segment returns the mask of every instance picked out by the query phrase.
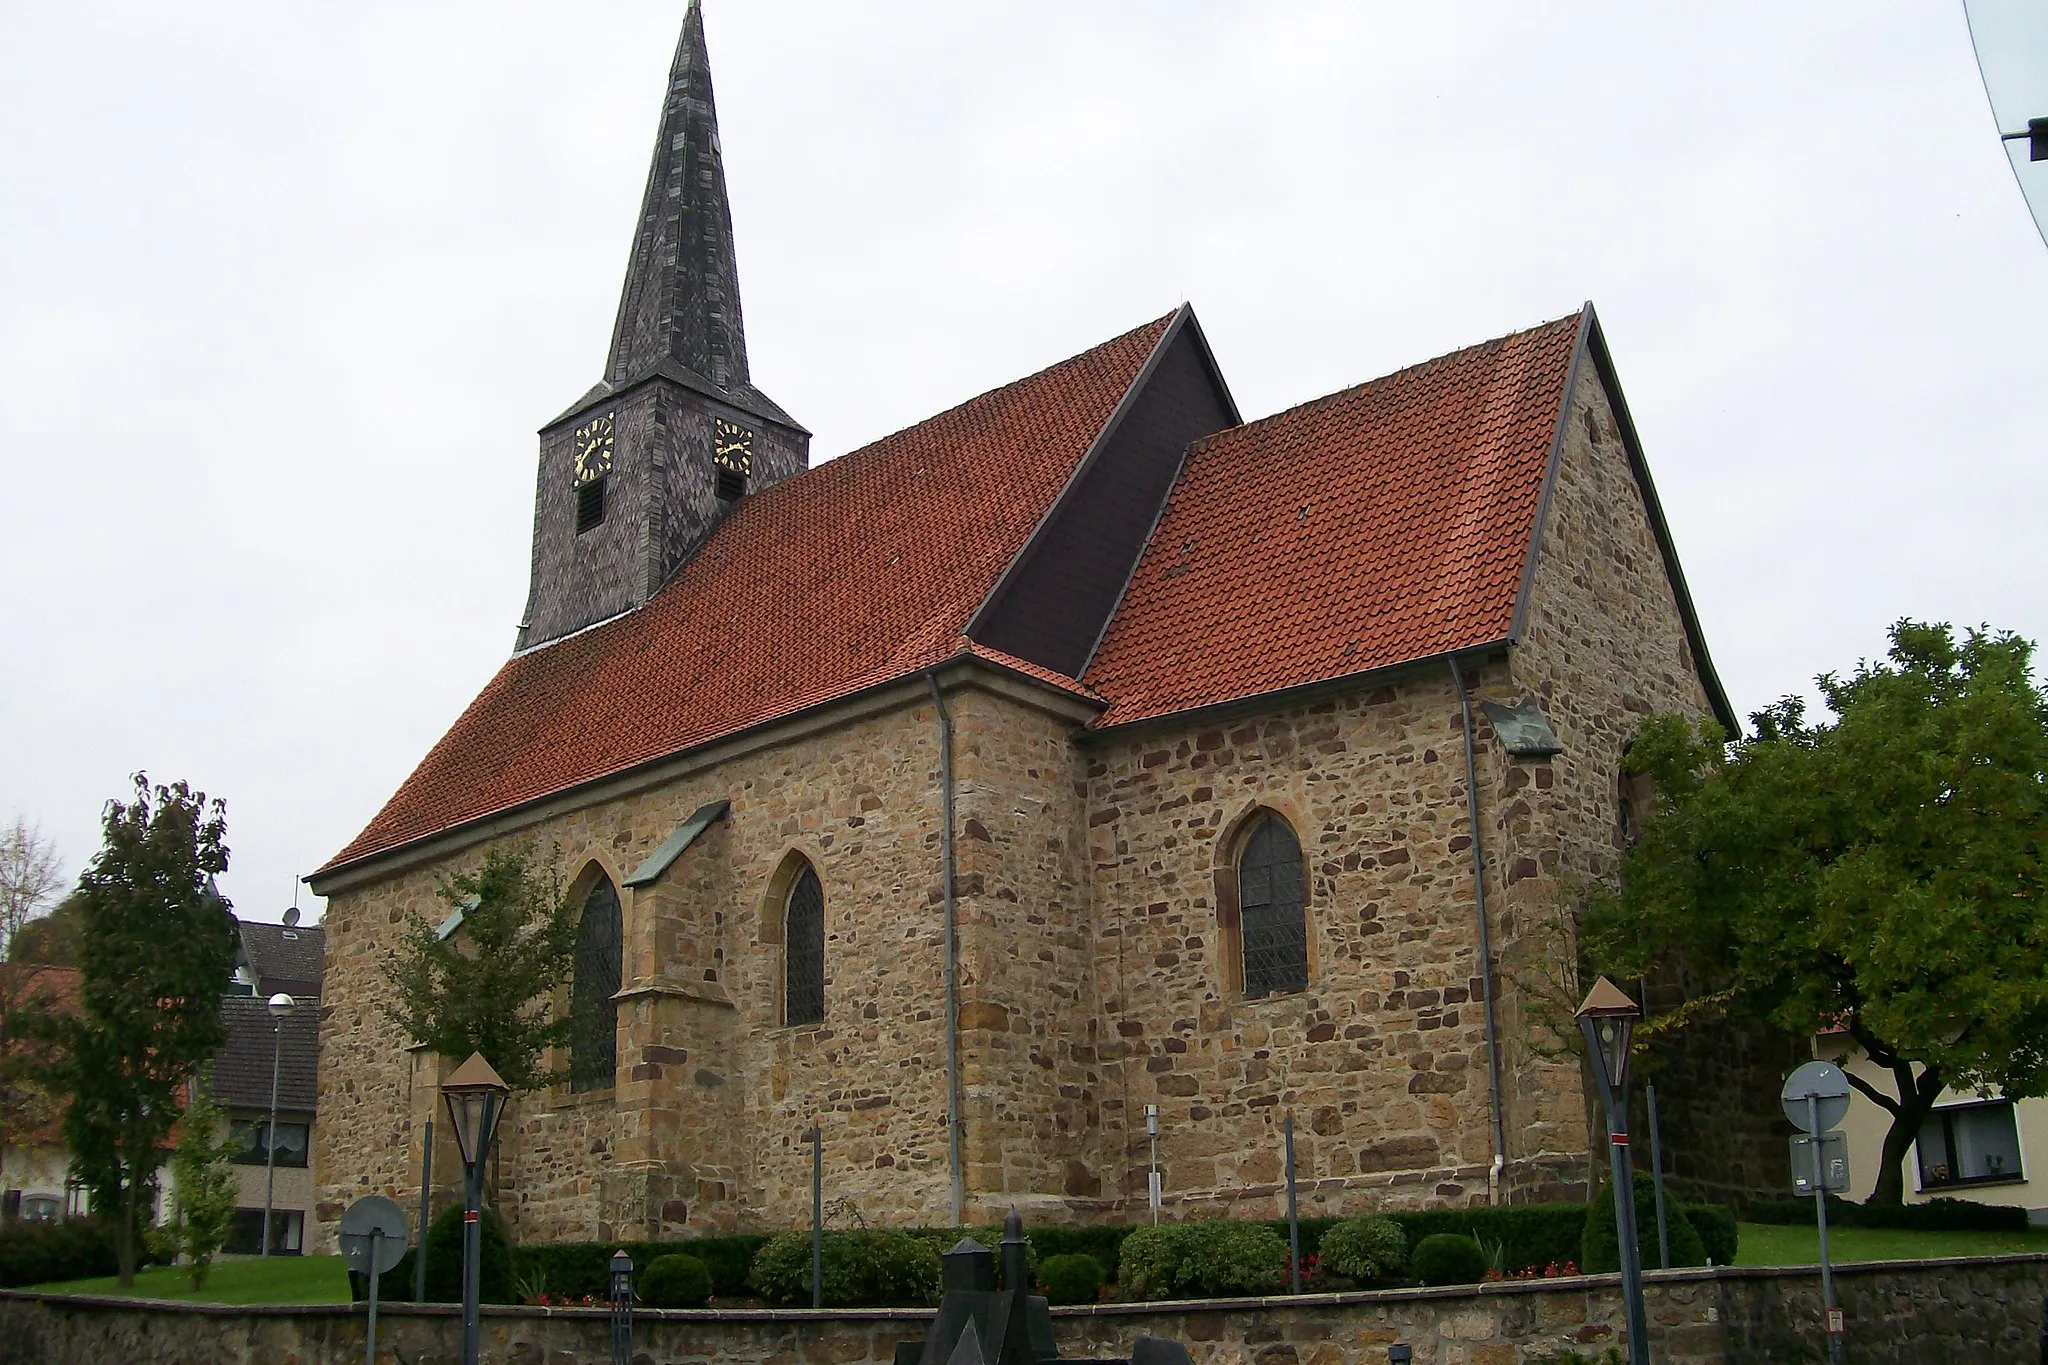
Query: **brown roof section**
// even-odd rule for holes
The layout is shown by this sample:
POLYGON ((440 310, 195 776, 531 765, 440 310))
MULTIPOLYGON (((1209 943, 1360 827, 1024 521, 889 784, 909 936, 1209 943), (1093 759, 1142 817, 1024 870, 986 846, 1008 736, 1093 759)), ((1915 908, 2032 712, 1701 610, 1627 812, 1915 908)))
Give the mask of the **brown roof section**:
POLYGON ((645 608, 509 660, 363 832, 323 868, 323 872, 480 818, 923 669, 964 651, 963 628, 1069 479, 1166 331, 1171 315, 743 500, 701 549, 645 608))
POLYGON ((1553 441, 1584 315, 1575 315, 1434 360, 1210 437, 1192 447, 1165 510, 1083 681, 1112 702, 1096 725, 1115 725, 1374 670, 1505 639, 1511 633, 1553 441))

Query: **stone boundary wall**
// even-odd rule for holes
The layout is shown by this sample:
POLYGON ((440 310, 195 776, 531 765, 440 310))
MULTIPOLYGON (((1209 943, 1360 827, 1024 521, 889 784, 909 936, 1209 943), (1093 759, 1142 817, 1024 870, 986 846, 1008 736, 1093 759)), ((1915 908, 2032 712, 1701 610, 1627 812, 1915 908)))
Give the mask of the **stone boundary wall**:
MULTIPOLYGON (((1484 1286, 1054 1309, 1055 1332, 1065 1357, 1125 1356, 1140 1332, 1184 1340, 1198 1365, 1381 1365, 1392 1341, 1411 1342, 1417 1365, 1530 1365, 1572 1348, 1593 1356, 1622 1339, 1618 1276, 1591 1276, 1484 1286)), ((363 1309, 344 1305, 238 1307, 0 1291, 0 1365, 127 1365, 355 1365, 363 1356, 363 1309)), ((1877 1263, 1837 1267, 1836 1289, 1847 1313, 1849 1365, 1968 1361, 1975 1365, 2040 1361, 2048 1254, 1877 1263)), ((1646 1277, 1652 1353, 1659 1365, 1760 1365, 1824 1360, 1817 1267, 1656 1271, 1646 1277)), ((897 1342, 922 1337, 933 1313, 918 1309, 644 1311, 636 1315, 634 1365, 889 1365, 897 1342)), ((485 1308, 482 1356, 490 1365, 608 1365, 608 1316, 600 1309, 485 1308)), ((378 1361, 396 1365, 453 1365, 460 1340, 454 1307, 399 1304, 380 1310, 378 1361)))

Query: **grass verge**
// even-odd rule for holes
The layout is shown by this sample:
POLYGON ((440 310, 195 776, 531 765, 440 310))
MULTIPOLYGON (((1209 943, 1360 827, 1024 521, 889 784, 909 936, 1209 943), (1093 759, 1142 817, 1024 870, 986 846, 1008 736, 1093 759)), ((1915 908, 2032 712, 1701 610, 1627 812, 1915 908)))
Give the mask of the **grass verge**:
MULTIPOLYGON (((2048 1231, 2008 1232, 1952 1231, 1913 1231, 1867 1228, 1830 1228, 1830 1261, 1839 1262, 1939 1258, 2027 1252, 2048 1253, 2048 1231)), ((1818 1235, 1816 1227, 1754 1224, 1742 1222, 1736 1263, 1745 1267, 1818 1264, 1818 1235)))
POLYGON ((228 1304, 312 1304, 350 1301, 350 1291, 343 1257, 331 1256, 226 1257, 213 1262, 203 1290, 192 1291, 189 1267, 153 1267, 137 1272, 133 1288, 121 1288, 116 1276, 31 1286, 30 1290, 228 1304))

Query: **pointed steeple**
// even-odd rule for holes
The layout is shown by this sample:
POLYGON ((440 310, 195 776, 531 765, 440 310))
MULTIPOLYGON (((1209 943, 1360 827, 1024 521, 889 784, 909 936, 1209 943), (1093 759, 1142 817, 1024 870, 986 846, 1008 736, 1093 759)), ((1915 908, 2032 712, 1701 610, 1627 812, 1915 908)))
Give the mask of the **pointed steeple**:
POLYGON ((749 377, 731 222, 700 3, 690 0, 673 63, 604 378, 613 390, 658 371, 748 408, 766 404, 763 416, 788 421, 787 415, 752 388, 749 377))

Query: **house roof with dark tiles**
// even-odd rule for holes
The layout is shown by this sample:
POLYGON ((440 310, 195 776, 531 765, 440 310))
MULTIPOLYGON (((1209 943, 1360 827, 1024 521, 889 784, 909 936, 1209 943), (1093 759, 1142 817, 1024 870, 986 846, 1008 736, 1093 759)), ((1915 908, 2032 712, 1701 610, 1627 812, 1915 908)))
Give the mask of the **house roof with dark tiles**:
POLYGON ((278 992, 315 999, 321 994, 323 976, 324 932, 319 926, 302 924, 292 929, 282 924, 236 919, 241 948, 241 958, 257 979, 257 993, 265 997, 278 992))
MULTIPOLYGON (((1005 659, 966 640, 965 626, 1058 497, 1167 332, 1172 314, 740 501, 713 535, 644 608, 510 659, 366 828, 321 871, 326 872, 540 798, 907 676, 966 653, 1005 659)), ((1046 681, 1048 671, 1011 659, 1007 665, 1046 681)), ((1057 686, 1086 697, 1076 680, 1059 676, 1057 686)))
POLYGON ((220 1003, 221 1017, 229 1036, 212 1062, 212 1093, 218 1102, 229 1108, 268 1110, 274 1046, 278 1064, 278 1103, 280 1111, 310 1113, 315 1109, 320 1010, 315 1002, 303 1001, 284 1018, 280 1034, 275 1035, 264 997, 225 996, 220 1003))
POLYGON ((1362 673, 1506 639, 1511 629, 1582 315, 1576 315, 1453 353, 1206 438, 1192 446, 1154 532, 1083 681, 1111 703, 1095 723, 1101 728, 1362 673))

